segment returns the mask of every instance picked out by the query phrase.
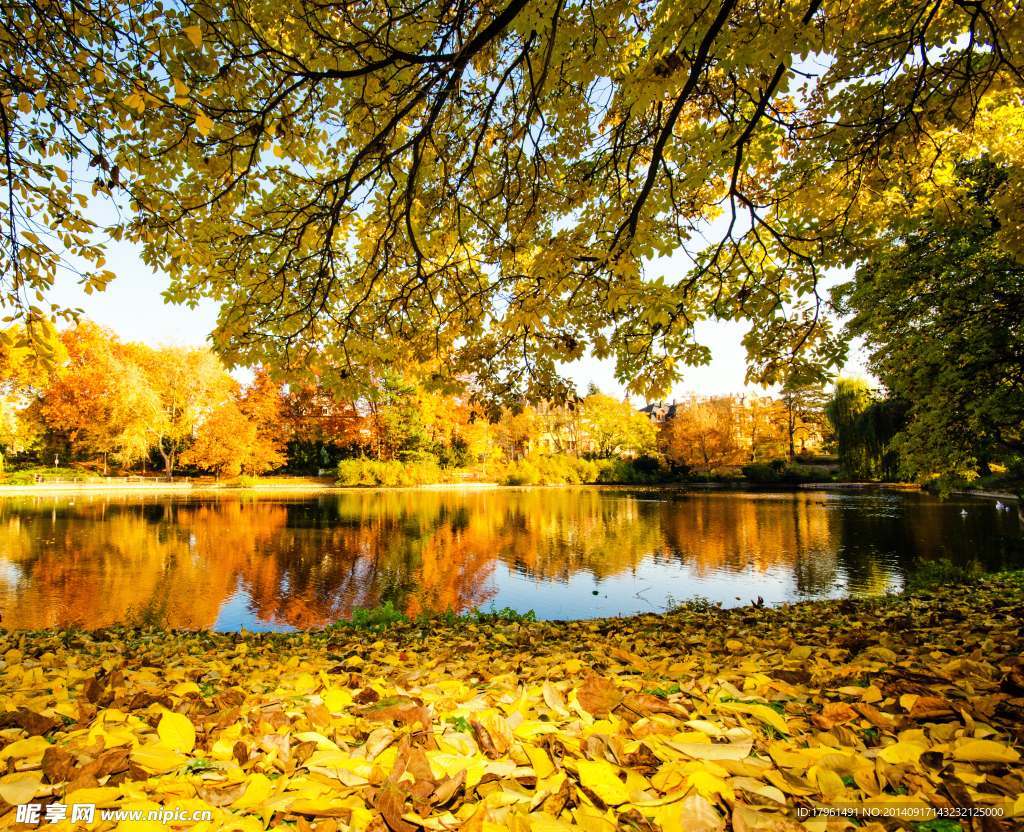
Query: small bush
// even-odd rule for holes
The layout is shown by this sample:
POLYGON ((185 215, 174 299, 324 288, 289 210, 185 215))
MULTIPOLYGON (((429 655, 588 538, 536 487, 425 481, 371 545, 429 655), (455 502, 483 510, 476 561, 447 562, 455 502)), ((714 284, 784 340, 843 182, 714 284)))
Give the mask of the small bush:
POLYGON ((258 478, 254 476, 244 474, 239 476, 233 481, 232 486, 241 489, 254 489, 258 483, 258 478))
POLYGON ((905 591, 922 590, 937 586, 958 586, 973 585, 981 579, 983 572, 975 562, 965 566, 954 565, 949 559, 943 559, 936 561, 926 561, 919 559, 912 569, 908 572, 904 587, 905 591))
POLYGON ((763 463, 753 463, 742 467, 742 472, 745 477, 752 482, 761 483, 773 483, 781 481, 782 477, 780 470, 771 464, 763 463))
POLYGON ((720 610, 722 606, 722 602, 713 602, 702 596, 695 596, 686 600, 676 601, 670 594, 666 598, 666 612, 670 614, 675 613, 688 612, 702 614, 714 613, 720 610))

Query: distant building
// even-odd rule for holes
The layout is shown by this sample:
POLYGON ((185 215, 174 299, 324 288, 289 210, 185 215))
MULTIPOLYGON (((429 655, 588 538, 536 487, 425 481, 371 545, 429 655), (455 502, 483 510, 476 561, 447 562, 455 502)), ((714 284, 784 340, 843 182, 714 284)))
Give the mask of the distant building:
POLYGON ((662 400, 651 403, 640 409, 640 413, 647 415, 650 419, 660 430, 664 430, 667 426, 669 421, 675 417, 678 404, 674 398, 670 404, 662 400))

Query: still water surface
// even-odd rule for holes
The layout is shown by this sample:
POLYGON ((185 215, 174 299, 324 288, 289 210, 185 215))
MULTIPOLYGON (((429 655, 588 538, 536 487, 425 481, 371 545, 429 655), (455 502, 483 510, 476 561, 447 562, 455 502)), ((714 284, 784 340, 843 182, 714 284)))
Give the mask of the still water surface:
POLYGON ((173 627, 262 630, 322 626, 349 616, 355 607, 375 607, 387 601, 406 611, 509 607, 549 619, 594 617, 664 609, 668 600, 702 596, 731 606, 761 596, 768 603, 898 588, 906 569, 918 559, 978 560, 990 569, 1000 566, 1000 537, 1021 535, 1016 512, 997 512, 994 500, 955 497, 946 502, 918 492, 692 492, 585 488, 441 491, 359 491, 298 496, 90 494, 0 497, 0 627, 17 628, 70 625, 101 627, 124 620, 129 608, 152 610, 173 627))

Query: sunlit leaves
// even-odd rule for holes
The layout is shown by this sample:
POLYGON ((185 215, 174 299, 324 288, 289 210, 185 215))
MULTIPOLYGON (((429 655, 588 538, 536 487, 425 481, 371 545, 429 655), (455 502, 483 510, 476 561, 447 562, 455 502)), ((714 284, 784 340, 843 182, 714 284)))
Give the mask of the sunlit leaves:
POLYGON ((748 608, 554 624, 522 622, 404 624, 376 634, 344 629, 292 634, 218 634, 129 629, 0 633, 5 742, 0 792, 12 819, 17 805, 61 796, 106 807, 211 810, 214 825, 258 831, 288 825, 322 832, 342 829, 507 829, 675 832, 797 828, 807 807, 903 807, 917 823, 937 810, 980 808, 1007 819, 1024 817, 1024 769, 1018 749, 1024 690, 1017 622, 1024 603, 1020 575, 1009 575, 962 590, 951 586, 930 594, 869 601, 822 602, 777 609, 748 608))

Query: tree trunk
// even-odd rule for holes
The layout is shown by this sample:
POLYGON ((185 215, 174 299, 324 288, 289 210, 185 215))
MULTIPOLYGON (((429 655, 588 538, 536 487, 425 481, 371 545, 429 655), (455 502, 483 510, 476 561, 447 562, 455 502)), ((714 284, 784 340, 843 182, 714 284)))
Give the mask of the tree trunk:
POLYGON ((170 479, 173 473, 174 455, 173 447, 170 451, 165 452, 163 444, 163 437, 161 436, 158 441, 158 448, 164 460, 166 476, 170 479))

